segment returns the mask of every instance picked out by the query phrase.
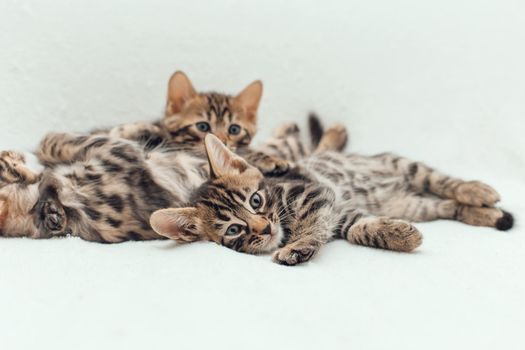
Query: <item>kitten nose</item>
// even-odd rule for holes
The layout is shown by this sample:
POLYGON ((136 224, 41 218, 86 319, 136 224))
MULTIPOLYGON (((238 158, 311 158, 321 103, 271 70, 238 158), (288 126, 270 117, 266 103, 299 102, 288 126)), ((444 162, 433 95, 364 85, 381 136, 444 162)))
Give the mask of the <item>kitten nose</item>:
POLYGON ((262 230, 261 235, 267 235, 271 234, 271 225, 269 224, 262 230))

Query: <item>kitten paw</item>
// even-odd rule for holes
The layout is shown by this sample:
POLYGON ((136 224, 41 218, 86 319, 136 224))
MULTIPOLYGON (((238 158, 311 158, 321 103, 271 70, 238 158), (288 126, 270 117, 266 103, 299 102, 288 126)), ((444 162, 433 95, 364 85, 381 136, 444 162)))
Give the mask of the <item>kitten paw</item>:
POLYGON ((31 212, 35 213, 34 217, 35 219, 35 224, 39 227, 42 234, 49 235, 56 235, 64 233, 67 225, 67 217, 64 209, 58 197, 58 189, 57 180, 53 177, 44 175, 42 182, 40 184, 40 197, 37 203, 31 212))
POLYGON ((477 226, 494 227, 499 230, 506 231, 512 228, 514 224, 514 218, 511 214, 498 208, 484 207, 480 207, 464 205, 459 208, 457 212, 457 220, 470 225, 477 226))
POLYGON ((456 200, 460 203, 478 207, 486 206, 493 207, 500 199, 499 194, 490 186, 478 181, 471 181, 462 183, 456 188, 455 193, 456 200))
POLYGON ((12 184, 13 183, 23 183, 32 184, 38 182, 39 175, 28 168, 25 164, 25 159, 24 155, 16 152, 10 151, 2 151, 0 154, 0 183, 12 184))
POLYGON ((284 174, 288 172, 292 165, 291 163, 287 161, 277 157, 267 156, 257 162, 256 166, 264 175, 269 176, 279 176, 284 174))
POLYGON ((409 223, 404 221, 398 220, 393 220, 385 225, 385 233, 389 235, 388 242, 389 248, 396 251, 406 252, 410 252, 414 250, 422 244, 423 236, 416 227, 409 223))
POLYGON ((351 227, 348 239, 353 243, 361 245, 403 252, 411 252, 422 244, 423 237, 417 228, 408 222, 400 220, 396 220, 387 218, 369 218, 358 221, 359 223, 351 227))
POLYGON ((65 212, 62 207, 58 205, 54 202, 50 200, 43 203, 42 208, 40 214, 41 220, 44 227, 49 233, 56 234, 63 232, 66 226, 66 217, 65 212))
POLYGON ((274 130, 274 134, 273 132, 274 137, 279 138, 285 138, 288 136, 294 136, 299 134, 300 133, 300 129, 297 123, 291 122, 287 122, 289 123, 284 123, 274 130))
POLYGON ((273 255, 273 261, 279 264, 288 266, 292 266, 309 261, 315 254, 318 249, 314 247, 306 245, 298 244, 291 244, 293 245, 286 246, 276 251, 273 255))

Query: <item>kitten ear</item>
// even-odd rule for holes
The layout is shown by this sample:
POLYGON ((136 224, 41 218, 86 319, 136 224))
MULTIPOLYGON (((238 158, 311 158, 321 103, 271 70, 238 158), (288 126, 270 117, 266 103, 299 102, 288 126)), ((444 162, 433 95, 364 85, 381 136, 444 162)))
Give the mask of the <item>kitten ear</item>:
POLYGON ((236 96, 234 100, 246 109, 250 117, 254 119, 256 118, 257 110, 262 96, 263 90, 263 85, 260 80, 256 80, 250 84, 236 96))
POLYGON ((226 175, 238 175, 246 171, 250 166, 245 160, 232 152, 213 134, 208 134, 205 139, 205 147, 210 166, 210 173, 212 178, 217 178, 226 175))
POLYGON ((150 224, 154 231, 163 236, 177 241, 181 243, 185 243, 198 241, 203 239, 197 228, 197 208, 170 208, 156 211, 150 216, 150 224))
POLYGON ((179 113, 182 109, 186 101, 196 96, 197 93, 188 77, 181 71, 176 71, 171 77, 169 81, 168 88, 167 104, 166 111, 166 115, 171 115, 179 113))

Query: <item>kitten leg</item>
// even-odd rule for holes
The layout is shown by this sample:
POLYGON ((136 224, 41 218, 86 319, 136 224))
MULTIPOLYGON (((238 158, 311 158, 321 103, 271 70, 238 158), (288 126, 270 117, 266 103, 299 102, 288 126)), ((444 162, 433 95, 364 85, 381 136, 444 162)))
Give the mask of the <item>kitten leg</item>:
POLYGON ((136 149, 142 147, 134 143, 126 140, 113 138, 106 136, 97 135, 87 136, 80 136, 63 133, 53 133, 46 136, 41 143, 37 152, 37 156, 41 163, 51 167, 60 164, 69 164, 98 156, 105 156, 109 153, 118 158, 131 159, 136 149))
POLYGON ((317 213, 312 212, 308 218, 306 218, 301 222, 296 220, 284 230, 291 232, 292 236, 287 243, 273 254, 273 261, 279 264, 284 265, 291 266, 308 261, 315 256, 320 249, 332 236, 333 227, 325 218, 329 216, 329 207, 320 209, 317 213))
POLYGON ((457 201, 449 199, 444 199, 433 196, 426 196, 415 194, 407 194, 394 197, 384 202, 377 214, 384 216, 418 222, 423 222, 441 219, 453 219, 459 204, 457 201))
POLYGON ((160 127, 152 123, 140 122, 135 123, 125 124, 114 128, 109 131, 109 136, 112 137, 122 138, 139 142, 139 143, 144 144, 148 147, 153 147, 157 146, 162 143, 162 141, 168 138, 168 136, 160 127))
POLYGON ((412 187, 414 187, 417 191, 431 193, 443 198, 453 199, 463 204, 475 206, 494 206, 500 199, 499 194, 490 186, 478 181, 465 181, 445 175, 420 162, 414 162, 408 159, 389 154, 382 154, 375 157, 381 160, 384 166, 388 166, 396 174, 405 176, 412 187))
POLYGON ((311 259, 328 240, 332 238, 336 223, 333 219, 333 214, 335 198, 335 194, 332 190, 313 184, 305 186, 301 184, 286 188, 272 199, 275 203, 279 203, 280 211, 280 219, 283 230, 285 233, 284 246, 275 252, 273 256, 274 262, 285 265, 294 265, 305 262, 311 259))
POLYGON ((495 227, 499 230, 509 230, 513 225, 513 218, 511 214, 498 208, 488 207, 481 207, 466 205, 462 204, 455 200, 416 195, 415 194, 394 198, 386 202, 382 207, 381 214, 391 217, 413 221, 430 221, 438 219, 445 219, 456 220, 470 225, 477 226, 495 227))
MULTIPOLYGON (((294 162, 307 156, 311 153, 309 150, 303 143, 300 137, 300 129, 296 123, 284 123, 275 130, 273 137, 266 141, 265 143, 258 147, 254 148, 254 150, 269 156, 282 159, 290 162, 294 162)), ((291 166, 294 164, 288 164, 291 166)))
POLYGON ((411 252, 422 244, 422 235, 415 227, 408 222, 404 221, 381 217, 368 216, 360 211, 351 211, 344 212, 337 230, 338 235, 352 243, 372 247, 404 252, 411 252))
POLYGON ((89 150, 94 148, 101 147, 108 143, 110 139, 106 136, 97 135, 93 136, 81 135, 82 136, 64 133, 50 133, 42 140, 38 148, 37 155, 38 159, 44 164, 48 165, 67 164, 83 159, 88 151, 89 150))
POLYGON ((2 151, 0 154, 0 185, 5 184, 19 183, 30 184, 36 183, 39 178, 39 174, 33 171, 27 167, 24 155, 13 151, 2 151))
POLYGON ((306 148, 301 140, 297 137, 292 135, 282 138, 274 138, 269 140, 265 143, 254 150, 272 157, 279 158, 291 162, 295 162, 300 159, 304 158, 310 154, 310 151, 306 148))
POLYGON ((325 242, 321 242, 313 236, 309 236, 300 239, 291 243, 286 245, 278 250, 273 254, 273 261, 279 264, 288 266, 292 266, 309 261, 312 257, 313 258, 320 248, 325 242))
POLYGON ((293 162, 297 159, 304 158, 307 153, 299 137, 299 129, 296 123, 285 123, 275 130, 274 137, 267 141, 262 145, 254 148, 248 147, 237 149, 237 153, 247 160, 251 164, 257 167, 264 175, 273 176, 278 176, 284 174, 293 166, 293 162))

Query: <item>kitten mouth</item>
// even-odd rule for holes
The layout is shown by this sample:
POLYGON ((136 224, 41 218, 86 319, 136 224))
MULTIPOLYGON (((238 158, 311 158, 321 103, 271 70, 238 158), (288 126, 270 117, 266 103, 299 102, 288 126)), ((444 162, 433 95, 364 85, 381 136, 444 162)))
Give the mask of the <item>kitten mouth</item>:
POLYGON ((279 247, 281 243, 283 238, 283 234, 280 226, 278 225, 272 224, 271 237, 270 237, 265 245, 264 250, 267 252, 271 252, 278 248, 279 247))

